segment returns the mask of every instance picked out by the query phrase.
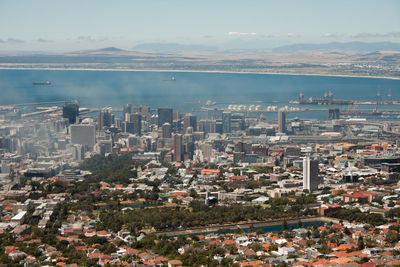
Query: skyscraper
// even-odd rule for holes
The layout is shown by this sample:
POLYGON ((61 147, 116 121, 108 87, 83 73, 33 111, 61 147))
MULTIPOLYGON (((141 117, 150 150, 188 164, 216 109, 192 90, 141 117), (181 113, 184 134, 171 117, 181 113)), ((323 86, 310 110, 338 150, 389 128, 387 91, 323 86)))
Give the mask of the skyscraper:
POLYGON ((204 132, 205 134, 210 133, 215 133, 216 131, 216 122, 215 120, 211 120, 207 119, 208 120, 199 120, 199 127, 198 127, 200 132, 204 132))
POLYGON ((286 133, 286 116, 285 111, 279 110, 278 113, 278 132, 281 133, 286 133))
POLYGON ((329 109, 328 112, 328 120, 330 119, 335 120, 340 118, 340 110, 337 108, 333 108, 335 109, 329 109))
POLYGON ((318 189, 319 182, 319 178, 318 173, 319 172, 318 165, 318 161, 316 160, 310 160, 310 158, 306 156, 303 160, 303 190, 306 190, 313 191, 318 189))
POLYGON ((146 106, 135 106, 131 108, 131 113, 136 113, 141 115, 142 122, 143 121, 148 121, 150 120, 152 113, 151 115, 150 107, 146 106))
POLYGON ((172 124, 173 120, 173 112, 172 108, 158 108, 158 126, 161 127, 164 123, 168 123, 172 124))
POLYGON ((239 131, 244 130, 245 126, 245 119, 243 114, 237 113, 235 113, 231 115, 231 131, 239 131))
POLYGON ((123 115, 125 119, 125 114, 129 114, 132 113, 132 106, 131 104, 127 104, 123 109, 123 115))
POLYGON ((192 127, 194 132, 195 131, 197 130, 197 117, 195 115, 191 114, 186 114, 184 117, 184 123, 183 132, 186 132, 186 130, 188 127, 192 127))
POLYGON ((175 134, 174 137, 174 161, 178 161, 179 162, 183 161, 184 157, 183 137, 181 134, 180 134, 175 134))
POLYGON ((208 110, 208 119, 215 120, 221 120, 222 118, 223 110, 219 109, 215 109, 211 110, 208 110))
POLYGON ((164 123, 162 126, 162 138, 171 138, 171 124, 167 123, 164 123))
POLYGON ((76 123, 76 120, 79 115, 79 106, 77 102, 69 102, 71 103, 66 103, 64 107, 63 108, 63 118, 67 118, 70 124, 72 124, 76 123))
POLYGON ((223 130, 224 133, 230 133, 231 131, 231 112, 223 112, 222 116, 223 130))
POLYGON ((223 133, 223 122, 221 121, 216 121, 215 128, 215 132, 221 134, 223 133))
POLYGON ((93 148, 95 144, 95 133, 96 135, 95 127, 94 125, 84 124, 76 124, 70 126, 71 142, 73 144, 87 145, 89 148, 93 148))
POLYGON ((141 135, 141 131, 142 117, 141 115, 136 113, 137 114, 126 114, 125 117, 125 132, 127 132, 138 135, 141 135))
POLYGON ((111 126, 112 122, 112 117, 111 110, 109 109, 103 109, 99 112, 97 120, 97 129, 100 130, 101 130, 106 127, 107 128, 109 128, 111 126))

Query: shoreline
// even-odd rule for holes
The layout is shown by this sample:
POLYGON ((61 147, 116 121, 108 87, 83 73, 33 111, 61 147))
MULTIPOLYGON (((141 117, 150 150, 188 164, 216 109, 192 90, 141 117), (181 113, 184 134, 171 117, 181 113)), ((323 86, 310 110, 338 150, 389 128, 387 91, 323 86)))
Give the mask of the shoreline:
POLYGON ((172 236, 181 235, 187 235, 204 234, 208 233, 217 232, 220 230, 234 230, 240 228, 240 229, 254 227, 254 228, 267 227, 282 225, 285 220, 289 224, 296 224, 300 221, 303 223, 313 222, 318 221, 326 223, 339 223, 340 220, 333 218, 324 217, 320 216, 312 216, 314 217, 309 217, 285 219, 281 219, 268 221, 248 222, 240 222, 236 224, 213 225, 209 226, 197 227, 192 228, 183 230, 163 231, 159 231, 153 232, 153 234, 160 235, 172 236))
POLYGON ((331 74, 305 73, 298 73, 276 72, 262 72, 240 71, 232 71, 210 70, 177 70, 173 69, 169 70, 165 69, 129 69, 105 68, 101 69, 97 68, 55 68, 33 67, 29 68, 27 67, 23 68, 19 67, 1 67, 0 65, 0 70, 32 70, 55 71, 99 71, 132 72, 148 72, 171 73, 210 73, 233 74, 247 74, 270 75, 306 76, 329 77, 355 78, 387 79, 388 80, 400 80, 400 77, 382 76, 369 76, 355 75, 337 74, 339 75, 331 74))

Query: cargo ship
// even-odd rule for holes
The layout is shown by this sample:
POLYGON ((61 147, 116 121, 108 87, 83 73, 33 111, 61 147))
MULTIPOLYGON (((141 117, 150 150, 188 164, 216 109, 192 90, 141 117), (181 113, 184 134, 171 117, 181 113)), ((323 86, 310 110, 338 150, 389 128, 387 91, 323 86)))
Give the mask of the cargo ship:
POLYGON ((42 82, 32 82, 32 85, 51 85, 51 82, 49 81, 46 81, 42 82))
POLYGON ((173 76, 169 79, 162 80, 165 81, 176 81, 176 78, 173 76))

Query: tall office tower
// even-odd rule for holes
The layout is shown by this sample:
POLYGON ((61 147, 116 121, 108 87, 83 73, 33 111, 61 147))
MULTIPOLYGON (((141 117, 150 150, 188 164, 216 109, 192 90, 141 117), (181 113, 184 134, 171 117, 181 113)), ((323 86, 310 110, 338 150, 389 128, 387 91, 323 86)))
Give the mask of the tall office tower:
POLYGON ((208 113, 208 119, 213 120, 221 120, 222 118, 223 110, 217 109, 212 109, 214 110, 209 110, 208 113))
POLYGON ((211 133, 215 133, 216 131, 216 121, 214 120, 199 120, 199 127, 198 127, 200 132, 204 132, 206 134, 211 133))
POLYGON ((184 142, 184 149, 185 153, 184 156, 184 160, 185 158, 188 159, 192 159, 194 154, 195 149, 196 147, 194 142, 188 141, 189 142, 184 142))
POLYGON ((105 128, 109 128, 112 124, 112 117, 111 110, 109 109, 102 109, 99 113, 97 119, 97 129, 100 130, 104 129, 105 128))
POLYGON ((184 134, 189 135, 193 135, 194 131, 193 127, 189 126, 190 127, 187 127, 184 134))
POLYGON ((129 114, 132 113, 132 105, 130 104, 128 104, 124 106, 123 111, 123 116, 125 119, 125 114, 129 114))
POLYGON ((223 133, 223 122, 221 121, 216 121, 216 125, 215 130, 216 128, 215 132, 221 134, 223 133))
POLYGON ((168 123, 172 124, 173 120, 173 109, 171 108, 158 108, 158 126, 161 127, 164 123, 168 123))
POLYGON ((162 126, 162 138, 171 138, 171 132, 172 134, 171 128, 171 124, 169 123, 164 123, 162 126))
POLYGON ((340 118, 340 110, 337 108, 333 109, 329 109, 328 112, 328 120, 330 119, 335 120, 340 118))
POLYGON ((173 121, 178 121, 182 120, 183 116, 183 114, 178 111, 174 111, 176 112, 173 112, 173 121))
POLYGON ((63 118, 67 118, 70 124, 72 124, 76 123, 77 116, 78 118, 79 116, 79 106, 77 101, 73 102, 66 103, 64 107, 63 108, 63 118))
POLYGON ((122 122, 125 121, 121 118, 114 118, 114 123, 115 127, 120 128, 122 127, 122 122))
POLYGON ((278 113, 278 132, 281 133, 286 133, 286 116, 285 111, 279 110, 278 113))
POLYGON ((320 180, 318 174, 319 171, 318 166, 318 161, 316 160, 310 160, 310 158, 306 156, 303 160, 303 190, 309 190, 310 192, 318 189, 318 187, 320 180))
POLYGON ((142 118, 140 114, 125 114, 125 132, 127 132, 141 136, 141 132, 142 118))
POLYGON ((131 113, 125 113, 123 119, 124 122, 130 122, 130 119, 131 113))
POLYGON ((245 120, 244 115, 239 113, 236 113, 231 115, 231 131, 240 131, 245 129, 245 120))
POLYGON ((150 121, 152 115, 150 109, 150 107, 146 106, 135 106, 131 108, 131 113, 136 113, 141 115, 141 116, 142 121, 150 121))
POLYGON ((195 115, 191 114, 186 114, 184 117, 184 123, 183 132, 186 132, 186 130, 188 127, 192 127, 194 132, 195 131, 197 130, 197 117, 195 115))
POLYGON ((252 151, 252 144, 250 143, 246 143, 241 141, 236 143, 235 142, 235 146, 234 148, 235 152, 244 152, 246 154, 250 154, 252 151))
POLYGON ((74 124, 76 125, 71 125, 70 128, 71 140, 72 144, 79 144, 88 146, 89 148, 93 148, 95 144, 95 133, 96 133, 94 125, 84 124, 74 124))
POLYGON ((102 140, 98 141, 98 152, 102 155, 104 156, 107 153, 111 153, 112 151, 112 141, 110 140, 102 140))
POLYGON ((141 136, 139 135, 141 135, 142 127, 142 115, 140 114, 132 114, 131 118, 131 122, 133 122, 135 126, 134 127, 134 134, 141 136))
POLYGON ((223 133, 230 133, 231 131, 231 112, 223 112, 222 117, 223 129, 223 133))
POLYGON ((180 162, 184 160, 184 151, 183 140, 183 136, 180 134, 174 134, 174 161, 176 161, 180 162))

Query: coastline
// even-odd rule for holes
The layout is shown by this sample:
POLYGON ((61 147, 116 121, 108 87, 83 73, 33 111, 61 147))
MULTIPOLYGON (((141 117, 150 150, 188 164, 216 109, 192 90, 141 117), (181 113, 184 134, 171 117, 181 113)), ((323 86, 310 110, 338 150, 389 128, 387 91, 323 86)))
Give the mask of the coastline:
POLYGON ((386 79, 391 80, 400 80, 400 77, 382 76, 371 76, 355 75, 337 74, 339 75, 331 74, 307 73, 298 73, 276 72, 262 72, 240 71, 231 71, 209 70, 185 70, 173 69, 169 70, 165 69, 135 69, 101 68, 103 69, 97 68, 54 68, 32 67, 28 68, 14 67, 4 67, 0 66, 0 70, 32 70, 55 71, 102 71, 131 72, 148 72, 171 73, 210 73, 233 74, 247 74, 270 75, 277 75, 300 76, 306 76, 329 77, 356 78, 386 79))

